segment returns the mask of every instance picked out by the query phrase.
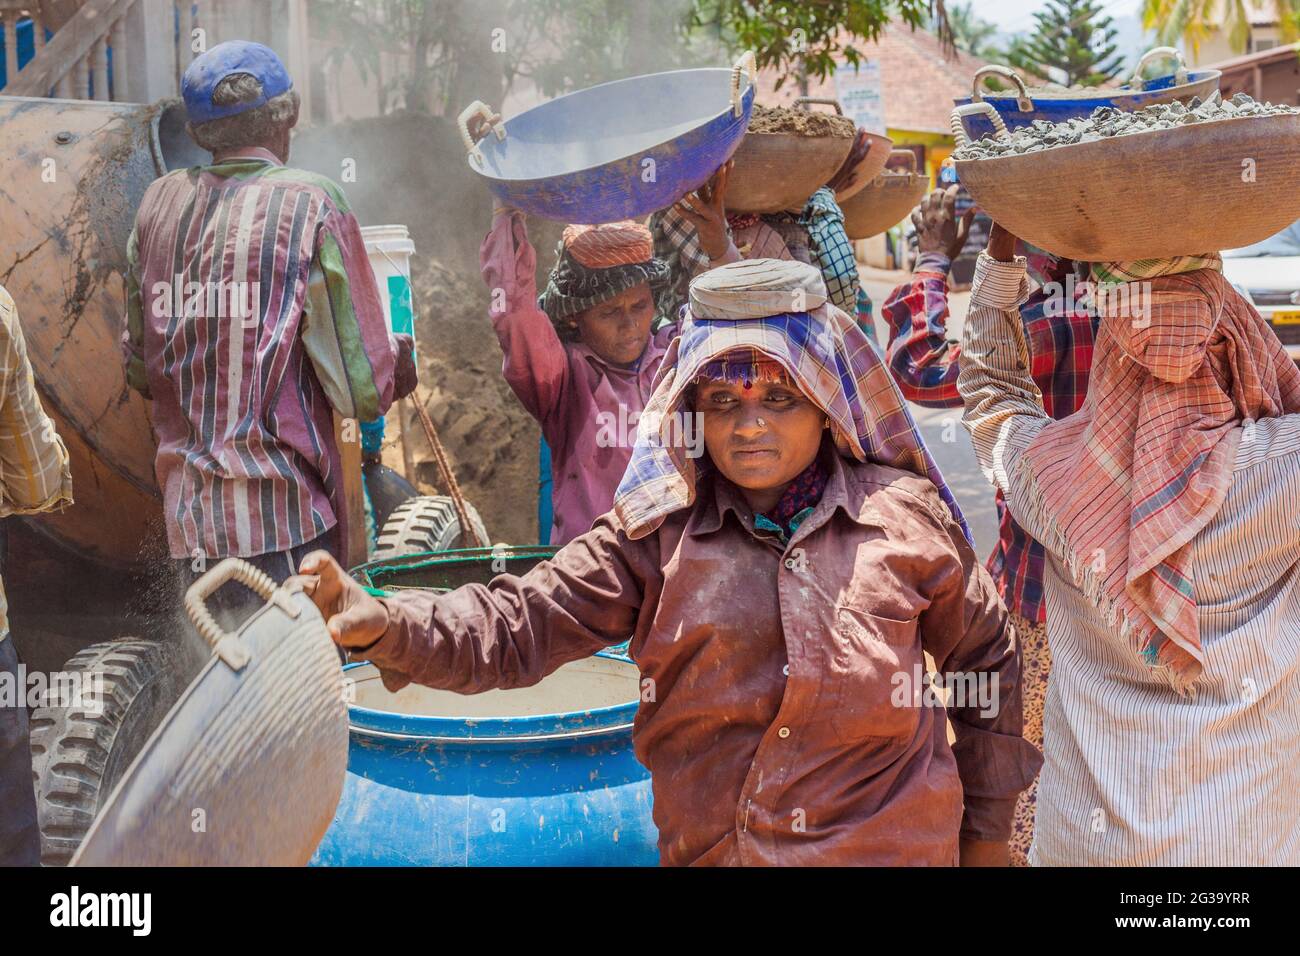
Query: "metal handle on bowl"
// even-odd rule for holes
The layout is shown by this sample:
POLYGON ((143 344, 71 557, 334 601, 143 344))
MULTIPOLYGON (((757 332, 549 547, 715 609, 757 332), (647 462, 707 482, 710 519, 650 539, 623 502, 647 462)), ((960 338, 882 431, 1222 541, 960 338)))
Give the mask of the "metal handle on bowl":
POLYGON ((1188 74, 1182 53, 1174 47, 1166 46, 1151 49, 1140 58, 1130 81, 1130 86, 1137 91, 1144 89, 1143 69, 1152 61, 1164 58, 1174 58, 1177 64, 1175 75, 1175 85, 1184 85, 1187 81, 1188 74))
POLYGON ((273 603, 293 619, 299 616, 299 608, 290 598, 290 590, 279 586, 266 574, 244 560, 237 558, 226 558, 192 584, 186 592, 184 603, 187 612, 196 629, 222 661, 234 670, 241 670, 250 661, 250 654, 237 635, 224 631, 216 622, 206 605, 206 600, 219 588, 233 580, 243 584, 269 603, 273 603))
POLYGON ((468 120, 477 115, 484 119, 499 141, 506 139, 506 132, 499 115, 483 102, 476 100, 464 109, 460 114, 457 120, 457 125, 468 154, 474 159, 477 165, 481 167, 484 162, 481 151, 469 131, 468 120))
POLYGON ((755 54, 752 50, 746 50, 736 61, 732 68, 731 87, 731 102, 734 117, 741 117, 744 112, 740 90, 740 78, 742 67, 747 72, 750 88, 755 87, 757 70, 755 54))
POLYGON ((1018 109, 1024 113, 1034 112, 1034 105, 1028 94, 1026 85, 1022 77, 1012 69, 1004 66, 990 64, 981 68, 974 76, 972 90, 972 102, 978 103, 983 101, 982 83, 989 77, 996 76, 1009 81, 1016 87, 1018 109))
POLYGON ((794 107, 805 106, 809 104, 827 105, 834 106, 838 115, 843 115, 843 111, 839 101, 833 98, 825 98, 801 96, 794 100, 794 107))
POLYGON ((969 144, 970 140, 963 127, 961 120, 963 116, 982 113, 988 116, 994 127, 996 138, 1009 138, 1009 133, 1005 124, 998 112, 988 103, 980 101, 957 107, 953 111, 950 118, 950 126, 957 147, 959 148, 969 144))

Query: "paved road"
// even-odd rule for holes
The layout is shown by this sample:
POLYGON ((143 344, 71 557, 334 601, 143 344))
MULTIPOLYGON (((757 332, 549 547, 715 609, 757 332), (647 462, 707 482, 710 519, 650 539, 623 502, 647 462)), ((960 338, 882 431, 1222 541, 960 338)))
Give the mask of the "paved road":
MULTIPOLYGON (((990 554, 997 540, 997 520, 993 491, 978 468, 968 434, 961 424, 961 408, 931 409, 912 404, 911 409, 926 443, 963 510, 976 541, 977 552, 982 559, 990 554)), ((887 340, 884 323, 880 319, 880 308, 896 285, 908 274, 861 267, 864 288, 874 303, 877 321, 877 342, 883 345, 887 340)), ((950 298, 952 317, 949 331, 951 338, 959 337, 969 298, 969 293, 953 293, 950 298)))

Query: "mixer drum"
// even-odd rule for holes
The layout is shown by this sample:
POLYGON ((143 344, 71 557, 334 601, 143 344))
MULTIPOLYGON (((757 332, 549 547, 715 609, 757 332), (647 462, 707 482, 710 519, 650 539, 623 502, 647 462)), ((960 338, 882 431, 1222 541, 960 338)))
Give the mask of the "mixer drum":
POLYGON ((31 523, 39 532, 100 565, 127 569, 139 562, 151 522, 159 518, 161 496, 153 473, 154 445, 145 401, 127 386, 119 340, 125 325, 126 250, 136 210, 148 185, 167 170, 208 161, 183 131, 183 107, 173 101, 150 105, 0 96, 0 182, 6 184, 0 195, 0 281, 16 302, 40 396, 70 452, 76 507, 31 523))

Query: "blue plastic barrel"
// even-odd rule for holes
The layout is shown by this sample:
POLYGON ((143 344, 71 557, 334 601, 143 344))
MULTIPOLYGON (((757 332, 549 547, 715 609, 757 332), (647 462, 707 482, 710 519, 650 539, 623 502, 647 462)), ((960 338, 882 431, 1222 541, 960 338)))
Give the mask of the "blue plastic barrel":
POLYGON ((490 692, 470 698, 411 685, 394 696, 383 689, 376 670, 369 664, 349 665, 345 674, 354 680, 358 702, 349 708, 350 740, 347 777, 337 812, 312 861, 314 865, 515 866, 650 866, 658 860, 649 775, 632 753, 631 726, 637 708, 639 673, 635 665, 618 655, 604 653, 566 665, 533 688, 490 692))

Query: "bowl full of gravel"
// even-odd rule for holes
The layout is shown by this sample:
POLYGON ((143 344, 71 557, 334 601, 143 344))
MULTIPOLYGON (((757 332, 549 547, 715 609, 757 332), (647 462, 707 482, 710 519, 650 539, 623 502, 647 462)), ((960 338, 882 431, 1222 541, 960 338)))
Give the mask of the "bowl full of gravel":
POLYGON ((1004 129, 972 142, 960 133, 960 111, 980 108, 980 103, 954 110, 953 127, 959 145, 953 156, 958 176, 983 211, 1022 239, 1058 255, 1090 262, 1192 255, 1248 245, 1273 234, 1300 217, 1300 108, 1257 102, 1242 92, 1224 101, 1216 90, 1205 100, 1158 104, 1131 113, 1104 106, 1086 116, 1059 123, 1037 122, 1009 133, 1004 129))
POLYGON ((801 209, 813 193, 834 176, 850 153, 857 131, 853 121, 843 116, 799 107, 766 107, 755 104, 747 131, 733 156, 734 166, 728 182, 726 201, 728 212, 764 214, 801 209))

